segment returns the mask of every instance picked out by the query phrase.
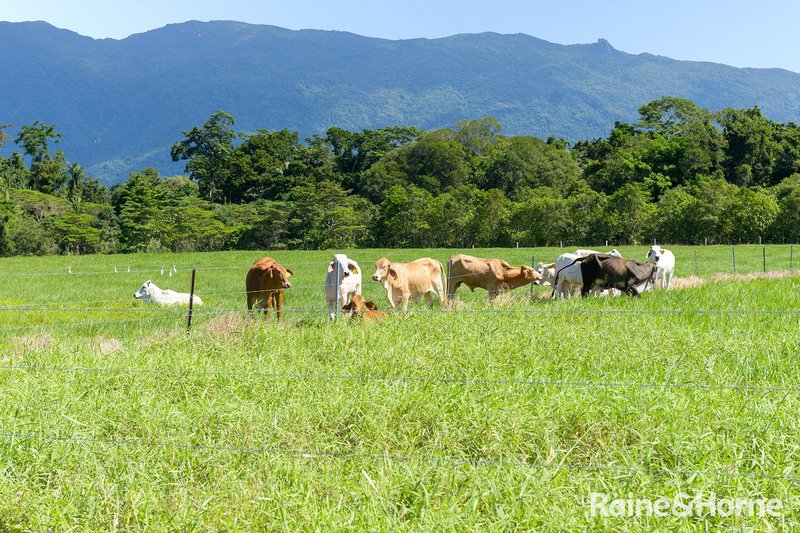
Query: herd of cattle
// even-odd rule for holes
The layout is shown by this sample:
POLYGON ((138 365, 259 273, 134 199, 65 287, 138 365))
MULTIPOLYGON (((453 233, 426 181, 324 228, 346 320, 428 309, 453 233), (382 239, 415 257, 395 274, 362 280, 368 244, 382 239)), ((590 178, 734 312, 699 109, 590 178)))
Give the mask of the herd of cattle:
MULTIPOLYGON (((654 244, 647 254, 647 263, 623 258, 617 250, 605 253, 585 249, 563 254, 552 264, 539 263, 534 269, 527 266, 513 267, 503 260, 481 258, 460 254, 449 257, 447 269, 436 259, 424 258, 404 263, 391 261, 384 256, 376 262, 372 280, 381 284, 393 309, 399 306, 406 312, 409 301, 419 302, 423 298, 433 307, 432 293, 436 296, 444 307, 448 307, 460 285, 464 284, 473 292, 477 287, 486 290, 492 300, 501 292, 532 284, 550 284, 553 288, 552 297, 569 298, 578 294, 582 296, 626 293, 636 297, 643 291, 658 287, 669 289, 674 272, 675 258, 671 251, 654 244)), ((385 316, 374 302, 366 300, 362 295, 362 277, 360 265, 343 254, 335 254, 328 265, 325 286, 328 316, 334 321, 338 310, 370 320, 385 316)), ((279 320, 282 316, 284 291, 292 286, 289 279, 294 273, 270 257, 265 257, 255 262, 248 271, 246 278, 247 307, 251 315, 254 308, 264 311, 268 318, 273 307, 279 320)), ((160 289, 148 279, 133 296, 138 299, 164 305, 189 304, 190 294, 160 289)), ((202 305, 201 299, 194 294, 193 305, 202 305)))

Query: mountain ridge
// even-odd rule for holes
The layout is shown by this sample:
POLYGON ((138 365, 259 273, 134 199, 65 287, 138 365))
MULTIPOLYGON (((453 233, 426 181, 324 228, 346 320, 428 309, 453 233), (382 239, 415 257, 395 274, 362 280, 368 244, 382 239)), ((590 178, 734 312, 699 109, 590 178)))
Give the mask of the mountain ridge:
MULTIPOLYGON (((169 149, 183 131, 199 125, 220 108, 237 117, 236 129, 249 132, 258 128, 298 130, 303 138, 335 126, 357 131, 392 125, 409 125, 426 129, 450 126, 463 118, 497 117, 507 134, 562 137, 572 141, 607 135, 616 121, 636 121, 638 106, 666 95, 685 98, 714 111, 728 107, 749 108, 757 104, 770 120, 800 122, 800 74, 783 69, 743 69, 711 62, 682 61, 646 53, 632 54, 617 50, 604 38, 589 44, 562 45, 524 34, 478 33, 428 39, 389 40, 330 30, 297 30, 232 21, 187 21, 117 39, 95 39, 42 22, 0 23, 0 47, 11 52, 0 57, 0 68, 13 74, 6 83, 0 123, 13 123, 8 134, 15 135, 19 127, 37 120, 54 125, 63 136, 61 145, 70 161, 77 161, 108 183, 124 180, 129 172, 151 165, 166 173, 180 172, 181 165, 170 162, 169 149)), ((3 153, 15 147, 9 142, 3 153)))

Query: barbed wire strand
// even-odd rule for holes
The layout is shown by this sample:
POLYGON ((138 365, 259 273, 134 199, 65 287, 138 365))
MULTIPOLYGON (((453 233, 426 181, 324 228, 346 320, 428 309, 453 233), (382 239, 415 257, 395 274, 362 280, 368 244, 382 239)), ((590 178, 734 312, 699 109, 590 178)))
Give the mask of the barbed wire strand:
POLYGON ((265 455, 280 455, 311 459, 320 459, 327 458, 349 460, 391 461, 413 463, 505 467, 574 471, 614 472, 628 474, 638 474, 696 476, 700 475, 719 477, 758 479, 770 479, 792 481, 800 480, 799 476, 766 472, 743 472, 720 470, 702 470, 683 468, 672 469, 666 468, 650 468, 642 466, 597 465, 573 463, 549 463, 538 461, 504 460, 467 457, 445 457, 400 455, 384 453, 371 453, 309 450, 252 446, 235 446, 216 444, 198 444, 187 442, 174 442, 133 439, 66 436, 36 433, 7 432, 0 432, 0 436, 14 440, 31 440, 68 442, 86 444, 104 444, 109 445, 160 448, 175 448, 196 451, 211 451, 265 455))
MULTIPOLYGON (((527 308, 501 307, 480 309, 431 307, 414 306, 404 313, 399 307, 394 310, 387 306, 385 311, 388 315, 411 316, 418 314, 544 314, 552 315, 609 314, 639 314, 643 315, 664 314, 718 314, 741 315, 777 315, 784 314, 793 315, 800 314, 800 309, 774 309, 752 308, 724 309, 706 308, 693 309, 689 308, 635 309, 611 308, 568 309, 558 308, 527 308)), ((187 316, 187 306, 142 307, 122 308, 88 307, 34 307, 6 308, 0 307, 0 311, 39 312, 124 312, 154 314, 162 314, 164 319, 174 316, 187 316)), ((251 310, 240 307, 210 309, 196 308, 192 310, 192 315, 211 315, 261 313, 262 309, 255 307, 251 310)), ((326 314, 330 312, 324 307, 290 307, 284 306, 281 312, 289 314, 326 314)), ((139 320, 152 320, 154 317, 119 320, 73 322, 80 325, 109 322, 133 322, 139 320)), ((51 324, 32 324, 31 327, 46 327, 51 324)), ((340 310, 340 315, 347 316, 349 312, 340 310)), ((54 324, 73 324, 72 322, 54 324)))
MULTIPOLYGON (((67 266, 70 270, 53 272, 0 273, 0 277, 74 276, 103 275, 115 276, 129 274, 150 274, 167 275, 173 266, 177 269, 177 265, 166 262, 159 267, 127 270, 130 265, 125 265, 125 270, 111 271, 107 270, 99 271, 82 271, 78 270, 70 271, 72 266, 67 266), (165 274, 164 268, 168 269, 165 274)), ((208 266, 194 266, 181 265, 180 269, 173 275, 188 274, 193 269, 199 272, 219 270, 239 270, 246 272, 252 265, 208 266)), ((763 256, 759 254, 752 256, 737 256, 736 262, 739 266, 751 262, 757 267, 753 273, 763 272, 757 268, 762 264, 763 256)), ((317 265, 321 267, 329 265, 330 260, 317 261, 286 261, 284 266, 290 268, 294 265, 317 265)), ((698 256, 697 260, 698 264, 705 263, 720 263, 720 258, 714 258, 698 256)), ((684 263, 693 264, 694 258, 684 258, 684 263)), ((780 259, 787 259, 787 272, 788 270, 788 253, 787 256, 779 255, 780 259)), ((626 259, 636 259, 642 261, 646 258, 626 257, 626 259)), ((111 265, 111 268, 123 268, 119 265, 111 265)), ((447 259, 440 261, 443 265, 447 265, 447 259)), ((396 262, 409 262, 414 260, 408 259, 396 262)), ((538 261, 548 265, 550 262, 538 261)), ((540 255, 533 252, 532 256, 540 255)), ((770 258, 776 260, 775 255, 770 258)), ((363 260, 364 264, 370 263, 363 260)), ((776 271, 784 271, 783 268, 776 271)))
POLYGON ((375 381, 437 383, 461 385, 484 385, 567 388, 622 388, 696 390, 724 390, 744 392, 800 392, 800 385, 784 385, 713 384, 697 383, 599 381, 561 380, 549 380, 499 379, 452 376, 416 376, 361 374, 289 373, 275 373, 239 370, 191 370, 163 368, 159 369, 139 368, 64 366, 16 365, 0 365, 0 371, 12 371, 73 373, 146 374, 185 376, 240 377, 276 380, 288 379, 326 381, 375 381))

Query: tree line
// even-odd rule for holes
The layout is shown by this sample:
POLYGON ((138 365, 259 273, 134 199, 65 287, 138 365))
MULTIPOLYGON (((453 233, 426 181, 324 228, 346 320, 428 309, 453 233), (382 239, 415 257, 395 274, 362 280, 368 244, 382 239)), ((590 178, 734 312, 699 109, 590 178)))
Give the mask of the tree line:
POLYGON ((583 244, 660 242, 687 244, 743 242, 798 242, 800 238, 800 128, 793 123, 778 123, 765 118, 758 107, 710 112, 685 99, 665 97, 641 106, 637 123, 616 122, 608 137, 569 144, 561 139, 503 135, 501 125, 492 117, 457 122, 453 127, 427 131, 401 125, 353 133, 336 127, 302 141, 296 131, 262 129, 248 133, 235 130, 235 117, 220 109, 201 125, 184 132, 171 149, 172 160, 185 162, 185 175, 165 177, 150 167, 131 173, 127 180, 108 189, 53 147, 61 140, 54 126, 37 122, 22 127, 14 140, 4 133, 10 125, 0 125, 0 146, 11 141, 18 147, 9 157, 0 157, 0 255, 22 255, 250 249, 311 249, 365 247, 493 247, 583 244))

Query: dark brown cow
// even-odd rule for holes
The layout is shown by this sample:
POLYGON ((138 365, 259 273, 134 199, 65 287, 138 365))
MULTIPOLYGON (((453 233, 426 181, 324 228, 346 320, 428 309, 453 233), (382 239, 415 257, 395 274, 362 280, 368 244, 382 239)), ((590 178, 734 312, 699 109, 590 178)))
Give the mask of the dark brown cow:
POLYGON ((447 285, 447 300, 451 300, 458 287, 463 283, 469 287, 473 292, 475 288, 481 288, 489 292, 489 299, 493 299, 503 290, 511 290, 525 285, 529 285, 532 281, 541 280, 542 276, 533 269, 527 266, 513 267, 503 260, 497 259, 485 259, 462 254, 458 254, 449 258, 448 262, 449 266, 447 285))
POLYGON ((378 306, 373 302, 365 299, 363 295, 359 294, 353 297, 350 303, 343 306, 341 310, 351 312, 351 319, 360 316, 366 321, 381 319, 389 314, 378 310, 378 306))
POLYGON ((638 287, 644 284, 654 284, 657 270, 656 265, 652 263, 645 264, 635 260, 626 259, 606 254, 593 254, 586 257, 577 259, 573 262, 580 262, 583 281, 581 292, 582 297, 586 296, 592 288, 596 287, 602 290, 614 288, 636 297, 640 296, 638 287))
POLYGON ((257 305, 258 309, 265 310, 265 318, 269 318, 270 307, 275 307, 277 318, 281 319, 283 311, 283 298, 284 290, 291 287, 288 278, 293 274, 291 270, 285 268, 272 258, 264 257, 253 264, 248 271, 246 281, 248 314, 253 315, 253 306, 257 305))

